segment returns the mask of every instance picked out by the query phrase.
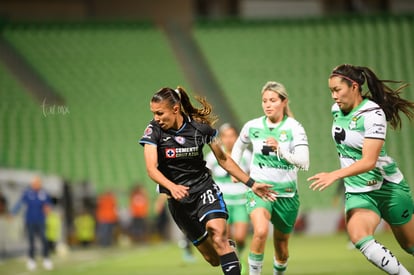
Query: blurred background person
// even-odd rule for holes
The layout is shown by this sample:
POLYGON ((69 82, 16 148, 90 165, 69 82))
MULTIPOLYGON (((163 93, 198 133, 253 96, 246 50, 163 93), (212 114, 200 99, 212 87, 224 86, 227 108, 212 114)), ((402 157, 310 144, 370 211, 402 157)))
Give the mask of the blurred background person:
MULTIPOLYGON (((213 152, 209 152, 206 157, 207 166, 212 172, 213 178, 218 185, 223 195, 228 211, 229 217, 227 222, 228 226, 228 237, 236 241, 237 249, 240 256, 243 251, 245 246, 245 242, 249 229, 249 218, 246 207, 246 194, 248 190, 247 186, 243 184, 233 182, 231 175, 224 170, 218 163, 213 152)), ((238 137, 238 132, 235 127, 228 123, 224 123, 219 129, 219 137, 221 141, 223 151, 230 156, 232 151, 233 146, 238 137)), ((243 171, 249 174, 249 167, 251 159, 251 153, 249 150, 245 150, 239 164, 243 171)))
POLYGON ((51 207, 47 214, 46 219, 46 225, 45 230, 46 230, 45 234, 48 247, 50 253, 55 253, 56 251, 56 246, 61 237, 62 227, 62 223, 60 215, 54 207, 51 207))
MULTIPOLYGON (((8 206, 6 197, 0 190, 0 227, 2 230, 6 227, 5 223, 7 222, 6 219, 8 216, 8 206)), ((0 235, 0 261, 1 263, 1 259, 5 258, 7 254, 6 249, 7 241, 5 237, 1 237, 0 235)))
POLYGON ((42 187, 41 178, 36 175, 32 180, 30 187, 25 190, 20 198, 11 210, 11 215, 16 215, 24 205, 26 207, 25 222, 26 231, 29 242, 27 268, 30 270, 35 270, 37 266, 35 256, 35 237, 39 238, 41 242, 43 261, 43 267, 48 270, 53 269, 53 264, 49 257, 49 251, 46 239, 45 228, 46 216, 50 210, 51 204, 51 200, 48 194, 42 187))
POLYGON ((154 205, 154 215, 155 213, 154 229, 156 233, 158 238, 165 241, 170 239, 170 234, 169 230, 170 222, 167 206, 167 195, 162 193, 160 193, 156 199, 154 205))
POLYGON ((8 205, 7 203, 7 199, 5 195, 1 192, 0 193, 0 215, 4 215, 7 214, 8 205))
POLYGON ((115 196, 112 191, 108 190, 98 196, 97 203, 96 213, 97 227, 97 240, 99 245, 106 247, 111 246, 113 243, 114 235, 118 219, 117 208, 117 201, 115 196))
POLYGON ((74 221, 75 237, 77 242, 83 247, 89 247, 95 240, 95 234, 96 224, 95 219, 91 213, 85 209, 82 209, 79 214, 75 217, 74 221))
POLYGON ((130 230, 130 234, 132 239, 134 243, 146 242, 148 235, 148 226, 149 204, 149 197, 146 189, 142 184, 138 183, 132 190, 130 196, 130 201, 129 208, 131 219, 130 230))

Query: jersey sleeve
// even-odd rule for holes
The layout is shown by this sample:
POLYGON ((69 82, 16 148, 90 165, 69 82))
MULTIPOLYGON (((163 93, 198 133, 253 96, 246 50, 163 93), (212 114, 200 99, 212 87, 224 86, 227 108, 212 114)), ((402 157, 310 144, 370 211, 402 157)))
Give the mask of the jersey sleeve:
POLYGON ((249 131, 250 125, 249 127, 249 122, 245 124, 241 130, 239 136, 240 141, 245 144, 247 144, 251 143, 251 140, 249 136, 249 131))
POLYGON ((202 134, 204 138, 205 144, 209 144, 217 137, 218 133, 218 131, 210 126, 209 124, 205 123, 201 123, 193 121, 192 123, 195 128, 202 134))
POLYGON ((250 150, 246 149, 245 149, 243 153, 243 156, 241 162, 239 164, 243 171, 249 174, 250 172, 250 164, 252 160, 252 152, 250 150))
POLYGON ((304 127, 297 121, 295 121, 295 125, 293 129, 294 129, 293 134, 293 146, 308 145, 308 140, 304 127))
POLYGON ((372 111, 367 114, 366 115, 364 122, 365 132, 365 138, 368 138, 381 139, 385 140, 386 136, 386 129, 387 125, 385 113, 381 109, 377 109, 372 111))
POLYGON ((251 142, 249 135, 249 127, 247 122, 242 128, 236 141, 234 145, 233 146, 231 154, 232 159, 239 165, 241 164, 243 155, 248 146, 251 142))
POLYGON ((207 168, 211 169, 209 170, 213 169, 214 166, 217 161, 213 152, 211 151, 206 155, 205 159, 207 168))
POLYGON ((297 121, 293 119, 292 125, 292 129, 293 139, 291 151, 284 149, 281 147, 278 148, 278 154, 290 163, 303 170, 308 170, 309 166, 309 156, 308 141, 306 133, 304 127, 297 121))
POLYGON ((20 210, 24 204, 25 202, 26 196, 27 198, 26 194, 27 192, 25 191, 20 197, 19 199, 10 210, 10 212, 12 215, 16 215, 20 210))
POLYGON ((151 121, 145 129, 143 135, 139 141, 139 145, 140 143, 143 147, 146 144, 151 144, 157 146, 158 142, 160 138, 160 130, 159 128, 154 121, 151 121))
POLYGON ((43 191, 45 195, 45 199, 44 204, 50 206, 54 205, 52 203, 52 199, 48 192, 47 193, 44 189, 43 191))
POLYGON ((217 137, 218 133, 218 131, 210 126, 210 125, 204 123, 200 123, 200 128, 201 128, 203 133, 207 135, 207 136, 210 140, 210 142, 215 138, 217 137))

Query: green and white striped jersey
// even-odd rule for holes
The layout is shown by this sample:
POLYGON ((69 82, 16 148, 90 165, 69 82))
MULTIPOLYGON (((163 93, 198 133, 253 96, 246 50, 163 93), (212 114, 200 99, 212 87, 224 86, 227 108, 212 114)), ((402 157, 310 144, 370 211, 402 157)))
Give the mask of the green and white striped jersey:
POLYGON ((300 123, 293 118, 285 116, 282 121, 273 127, 269 127, 266 121, 266 116, 263 116, 249 121, 243 126, 239 137, 241 141, 246 144, 252 144, 252 149, 253 156, 250 168, 250 176, 256 181, 271 184, 275 187, 271 188, 278 192, 278 197, 293 197, 297 189, 297 174, 298 168, 294 165, 288 162, 284 158, 279 158, 272 148, 266 145, 266 139, 271 136, 277 140, 281 149, 288 152, 294 152, 295 146, 302 145, 308 146, 308 140, 304 129, 300 123))
MULTIPOLYGON (((385 114, 381 108, 374 102, 365 98, 359 105, 346 115, 342 113, 337 104, 332 105, 333 124, 332 129, 332 135, 335 142, 338 154, 340 159, 341 167, 347 167, 351 165, 362 158, 362 147, 365 138, 377 139, 381 139, 385 140, 386 136, 387 123, 385 114)), ((367 172, 357 175, 344 178, 346 192, 355 193, 367 192, 380 189, 384 179, 394 183, 399 183, 404 178, 393 159, 386 154, 385 143, 382 148, 375 168, 367 172)))

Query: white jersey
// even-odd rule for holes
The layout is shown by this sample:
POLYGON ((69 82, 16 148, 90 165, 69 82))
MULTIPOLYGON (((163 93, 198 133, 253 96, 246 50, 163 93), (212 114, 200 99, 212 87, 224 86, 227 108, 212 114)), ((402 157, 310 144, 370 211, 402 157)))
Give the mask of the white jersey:
MULTIPOLYGON (((214 181, 217 183, 223 195, 226 204, 231 205, 236 205, 245 204, 247 201, 245 195, 248 189, 246 185, 242 183, 234 183, 231 178, 231 177, 218 163, 215 157, 213 152, 209 152, 206 157, 206 166, 211 170, 214 181)), ((241 161, 239 165, 244 172, 249 173, 249 167, 252 155, 249 150, 245 150, 241 161)))
MULTIPOLYGON (((365 98, 356 108, 346 115, 342 113, 337 104, 332 105, 332 113, 334 118, 332 129, 332 135, 335 142, 338 154, 340 159, 341 167, 347 167, 351 165, 362 158, 362 147, 365 138, 380 139, 385 140, 387 124, 385 113, 376 103, 365 98)), ((397 183, 401 182, 403 176, 393 159, 386 154, 385 143, 384 143, 374 169, 358 175, 347 177, 344 179, 346 192, 354 193, 367 192, 380 189, 384 179, 390 182, 397 183)))
POLYGON ((266 120, 266 115, 258 118, 248 121, 243 127, 239 136, 240 141, 245 144, 252 144, 253 150, 253 156, 250 168, 250 176, 257 182, 267 183, 274 185, 273 190, 277 191, 279 197, 293 197, 297 190, 297 174, 298 168, 284 159, 278 157, 271 147, 266 145, 266 139, 271 136, 278 141, 280 150, 292 153, 295 151, 295 147, 302 145, 308 146, 308 140, 304 129, 300 123, 293 118, 285 116, 282 121, 273 128, 268 127, 266 120))

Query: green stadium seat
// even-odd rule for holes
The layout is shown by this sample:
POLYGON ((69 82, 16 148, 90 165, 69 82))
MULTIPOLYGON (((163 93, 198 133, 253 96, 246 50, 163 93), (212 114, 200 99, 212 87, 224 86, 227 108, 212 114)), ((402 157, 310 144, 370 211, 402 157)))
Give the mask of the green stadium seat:
MULTIPOLYGON (((167 41, 159 29, 148 23, 56 23, 10 23, 3 28, 2 34, 53 89, 65 100, 64 106, 71 112, 66 115, 51 113, 43 114, 42 100, 35 100, 0 63, 0 122, 4 131, 0 137, 0 166, 35 169, 59 175, 73 182, 89 181, 96 185, 98 191, 111 187, 125 190, 137 180, 146 183, 151 189, 156 186, 147 177, 141 149, 137 142, 151 117, 148 107, 150 96, 160 87, 181 85, 190 89, 167 41)), ((291 107, 297 119, 304 125, 309 137, 311 157, 310 172, 300 172, 300 188, 303 209, 314 207, 329 207, 333 189, 323 193, 308 191, 306 177, 316 172, 336 168, 338 164, 333 143, 330 136, 330 108, 332 104, 327 85, 328 74, 334 66, 343 63, 367 65, 375 69, 380 76, 414 83, 413 16, 367 16, 263 21, 234 21, 199 23, 194 26, 193 34, 211 69, 225 93, 241 125, 248 120, 261 115, 260 90, 265 81, 276 80, 285 84, 290 95, 291 107)), ((412 145, 413 128, 404 120, 407 127, 398 133, 389 132, 389 153, 396 158, 410 183, 414 183, 414 171, 410 166, 414 149, 412 145)), ((403 95, 414 101, 414 94, 407 89, 403 95)))

